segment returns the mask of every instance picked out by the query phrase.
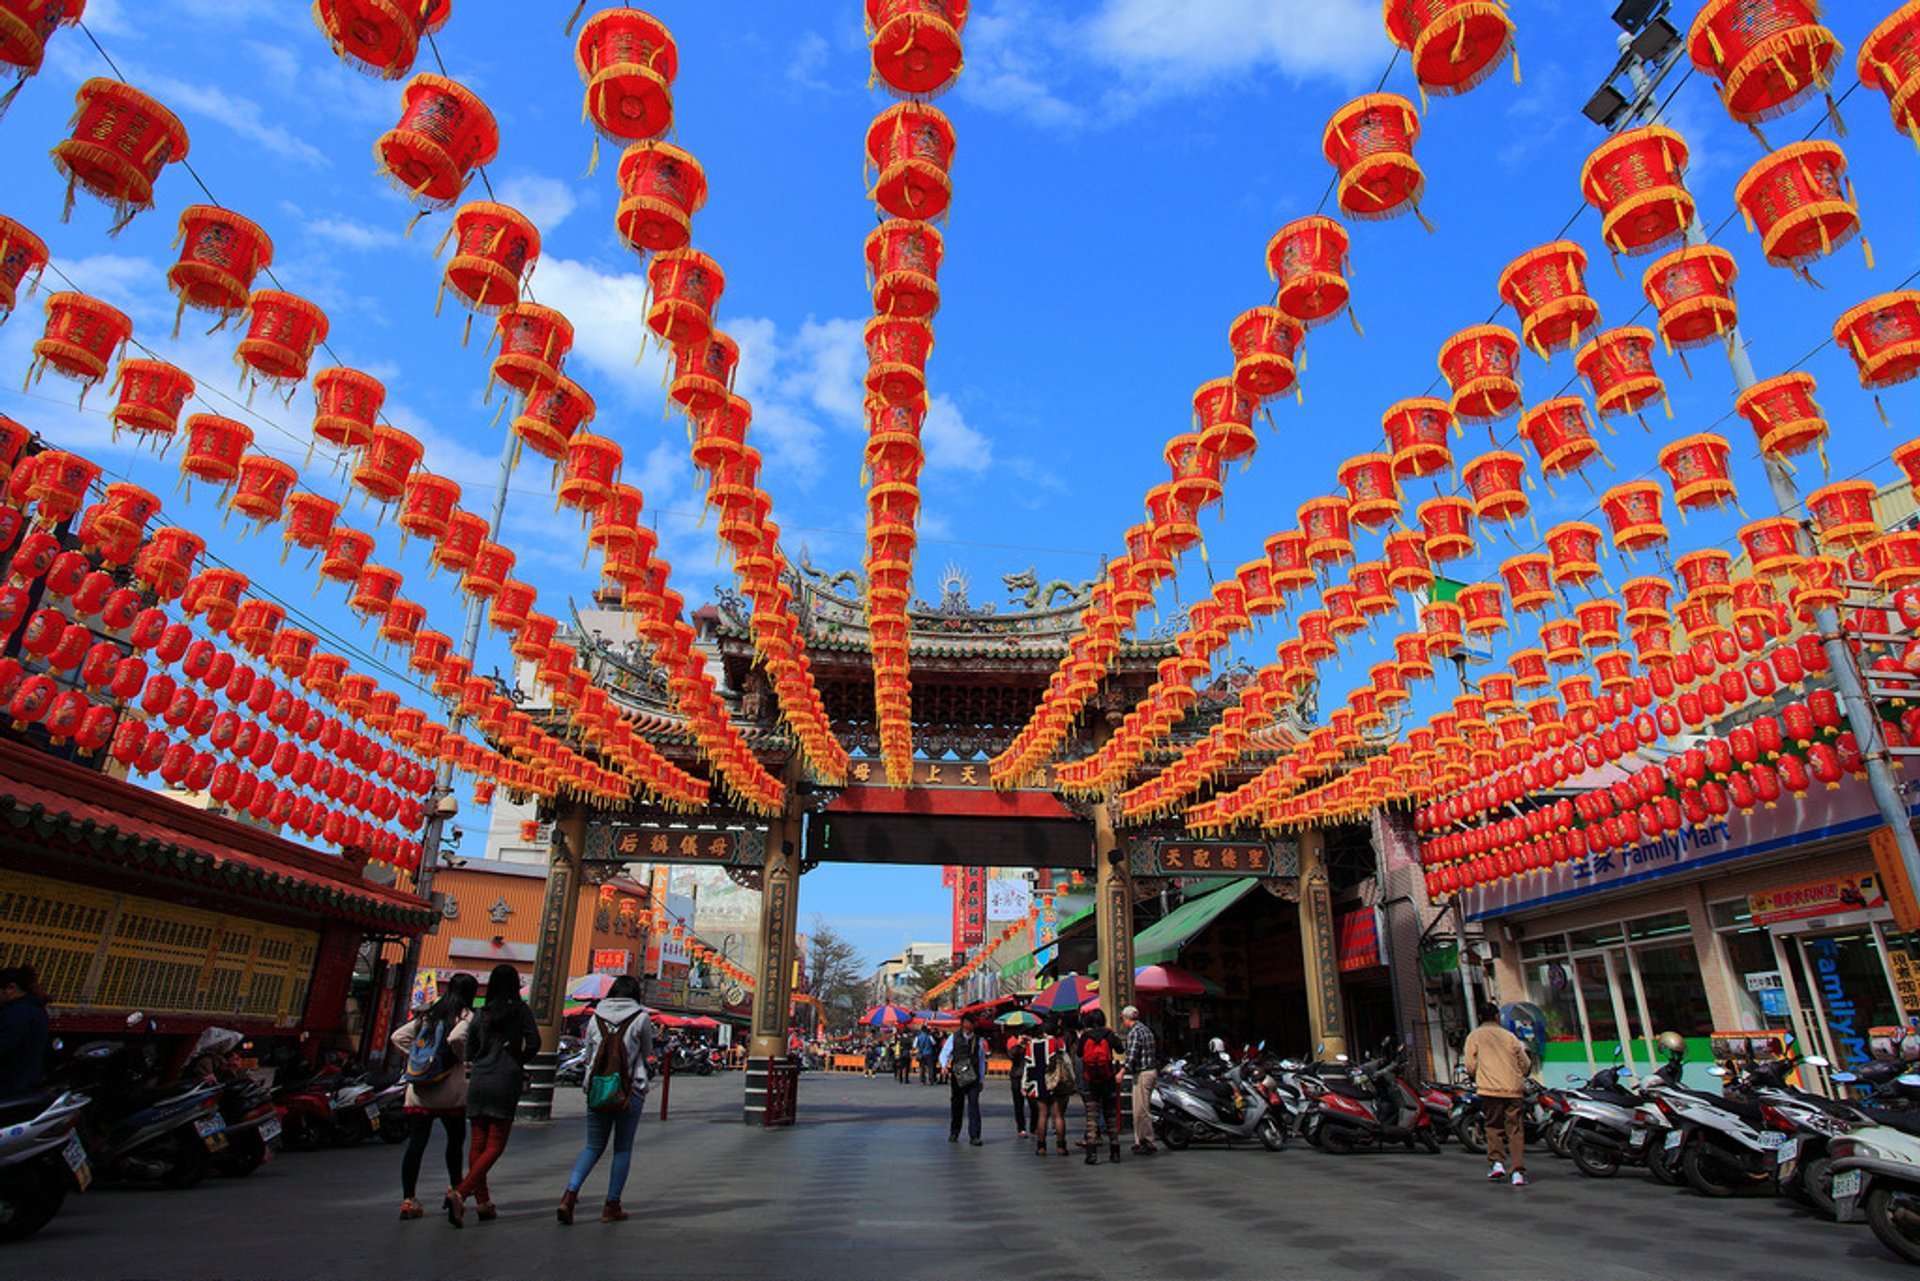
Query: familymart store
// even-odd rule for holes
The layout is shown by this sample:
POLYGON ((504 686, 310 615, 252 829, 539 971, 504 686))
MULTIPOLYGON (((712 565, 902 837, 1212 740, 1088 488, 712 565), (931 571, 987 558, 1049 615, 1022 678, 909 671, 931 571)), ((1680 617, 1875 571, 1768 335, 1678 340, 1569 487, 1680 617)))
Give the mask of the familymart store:
POLYGON ((1839 1065, 1867 1058, 1875 1029, 1893 1029, 1920 1015, 1920 937, 1901 929, 1889 900, 1900 900, 1897 858, 1876 856, 1881 819, 1865 784, 1849 778, 1836 790, 1823 790, 1638 847, 1535 871, 1465 893, 1461 906, 1469 920, 1480 922, 1492 947, 1499 999, 1535 1002, 1546 1014, 1548 1080, 1559 1079, 1557 1069, 1589 1071, 1610 1061, 1617 1044, 1638 1072, 1657 1062, 1653 1037, 1671 1029, 1688 1038, 1688 1061, 1711 1062, 1713 1037, 1788 1033, 1839 1065))

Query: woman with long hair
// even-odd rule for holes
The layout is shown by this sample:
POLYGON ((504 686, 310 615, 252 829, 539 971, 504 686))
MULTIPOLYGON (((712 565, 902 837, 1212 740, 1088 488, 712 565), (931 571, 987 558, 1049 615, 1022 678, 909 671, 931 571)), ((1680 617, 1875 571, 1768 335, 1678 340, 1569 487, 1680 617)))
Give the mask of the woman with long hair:
POLYGON ((445 1207, 452 1225, 463 1226, 466 1197, 474 1196, 478 1217, 484 1222, 497 1218, 486 1176, 504 1153, 523 1086, 525 1064, 540 1050, 540 1033, 531 1009, 522 998, 520 975, 513 965, 502 963, 491 970, 485 1004, 473 1021, 468 1036, 468 1075, 467 1112, 472 1131, 467 1174, 451 1188, 445 1207))
POLYGON ((447 1201, 462 1177, 462 1150, 466 1126, 467 1077, 464 1064, 477 982, 470 974, 455 975, 437 1001, 392 1033, 389 1043, 405 1057, 407 1086, 404 1105, 410 1128, 402 1163, 403 1202, 400 1213, 401 1219, 420 1219, 425 1212, 416 1196, 418 1176, 437 1119, 446 1133, 445 1163, 449 1174, 447 1201))
POLYGON ((561 1224, 573 1224, 578 1193, 611 1139, 614 1150, 601 1220, 606 1223, 627 1219, 620 1200, 630 1167, 632 1147, 648 1084, 647 1060, 654 1052, 651 1020, 640 1000, 640 982, 629 974, 616 977, 587 1024, 584 1046, 586 1069, 581 1083, 589 1098, 586 1142, 574 1165, 556 1215, 561 1224), (612 1062, 624 1057, 626 1080, 612 1098, 596 1103, 596 1079, 611 1076, 612 1062), (625 1054, 612 1054, 612 1043, 617 1043, 625 1054))
POLYGON ((1048 1014, 1040 1033, 1030 1041, 1026 1072, 1035 1085, 1035 1096, 1041 1109, 1036 1134, 1036 1155, 1046 1156, 1046 1137, 1049 1127, 1055 1133, 1058 1154, 1069 1155, 1066 1133, 1066 1115, 1068 1104, 1076 1092, 1075 1072, 1076 1054, 1073 1038, 1057 1016, 1048 1014))

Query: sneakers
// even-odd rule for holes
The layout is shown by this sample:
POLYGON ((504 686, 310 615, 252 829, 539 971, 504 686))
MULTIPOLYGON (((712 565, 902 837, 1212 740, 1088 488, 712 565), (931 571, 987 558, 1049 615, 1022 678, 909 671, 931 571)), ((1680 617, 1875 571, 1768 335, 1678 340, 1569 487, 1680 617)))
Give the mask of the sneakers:
POLYGON ((1496 1162, 1491 1165, 1486 1177, 1490 1181, 1499 1181, 1507 1177, 1507 1171, 1503 1163, 1496 1162))
POLYGON ((957 1131, 949 1133, 948 1140, 951 1143, 957 1143, 959 1135, 957 1131))
POLYGON ((420 1219, 424 1217, 424 1207, 416 1200, 412 1198, 404 1198, 398 1217, 403 1220, 420 1219))
POLYGON ((1519 1187, 1527 1186, 1531 1181, 1524 1170, 1515 1170, 1511 1177, 1511 1182, 1512 1186, 1519 1187))
POLYGON ((969 1144, 972 1146, 983 1146, 983 1140, 977 1137, 969 1138, 969 1144))

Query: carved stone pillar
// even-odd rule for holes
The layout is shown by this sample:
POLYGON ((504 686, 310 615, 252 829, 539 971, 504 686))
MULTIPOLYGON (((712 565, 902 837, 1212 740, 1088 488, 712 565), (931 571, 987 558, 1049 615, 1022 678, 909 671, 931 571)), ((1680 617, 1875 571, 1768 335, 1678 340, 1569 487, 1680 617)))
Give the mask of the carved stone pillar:
POLYGON ((544 1121, 551 1117, 558 1039, 563 1028, 563 1013, 566 1002, 566 968, 575 931, 587 822, 584 810, 572 806, 562 812, 555 822, 533 977, 527 998, 540 1030, 542 1051, 529 1063, 531 1087, 517 1109, 519 1120, 544 1121))
POLYGON ((1325 838, 1321 829, 1311 829, 1301 834, 1299 846, 1300 899, 1299 916, 1310 1023, 1316 1058, 1326 1061, 1348 1052, 1342 1007, 1337 950, 1330 904, 1330 891, 1323 858, 1325 838))

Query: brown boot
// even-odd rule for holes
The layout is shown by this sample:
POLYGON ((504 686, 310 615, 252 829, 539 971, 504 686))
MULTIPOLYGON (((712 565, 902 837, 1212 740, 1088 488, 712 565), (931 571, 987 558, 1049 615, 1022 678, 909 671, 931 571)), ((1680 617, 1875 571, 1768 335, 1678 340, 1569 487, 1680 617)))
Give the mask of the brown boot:
POLYGON ((622 1207, 619 1199, 609 1199, 604 1203, 601 1222, 614 1222, 625 1221, 629 1217, 622 1207))
POLYGON ((577 1191, 569 1190, 564 1193, 556 1212, 558 1221, 561 1225, 570 1225, 574 1223, 574 1217, 578 1196, 577 1191))
POLYGON ((1121 1150, 1118 1141, 1111 1141, 1109 1147, 1109 1159, 1111 1163, 1118 1163, 1121 1158, 1121 1150))

